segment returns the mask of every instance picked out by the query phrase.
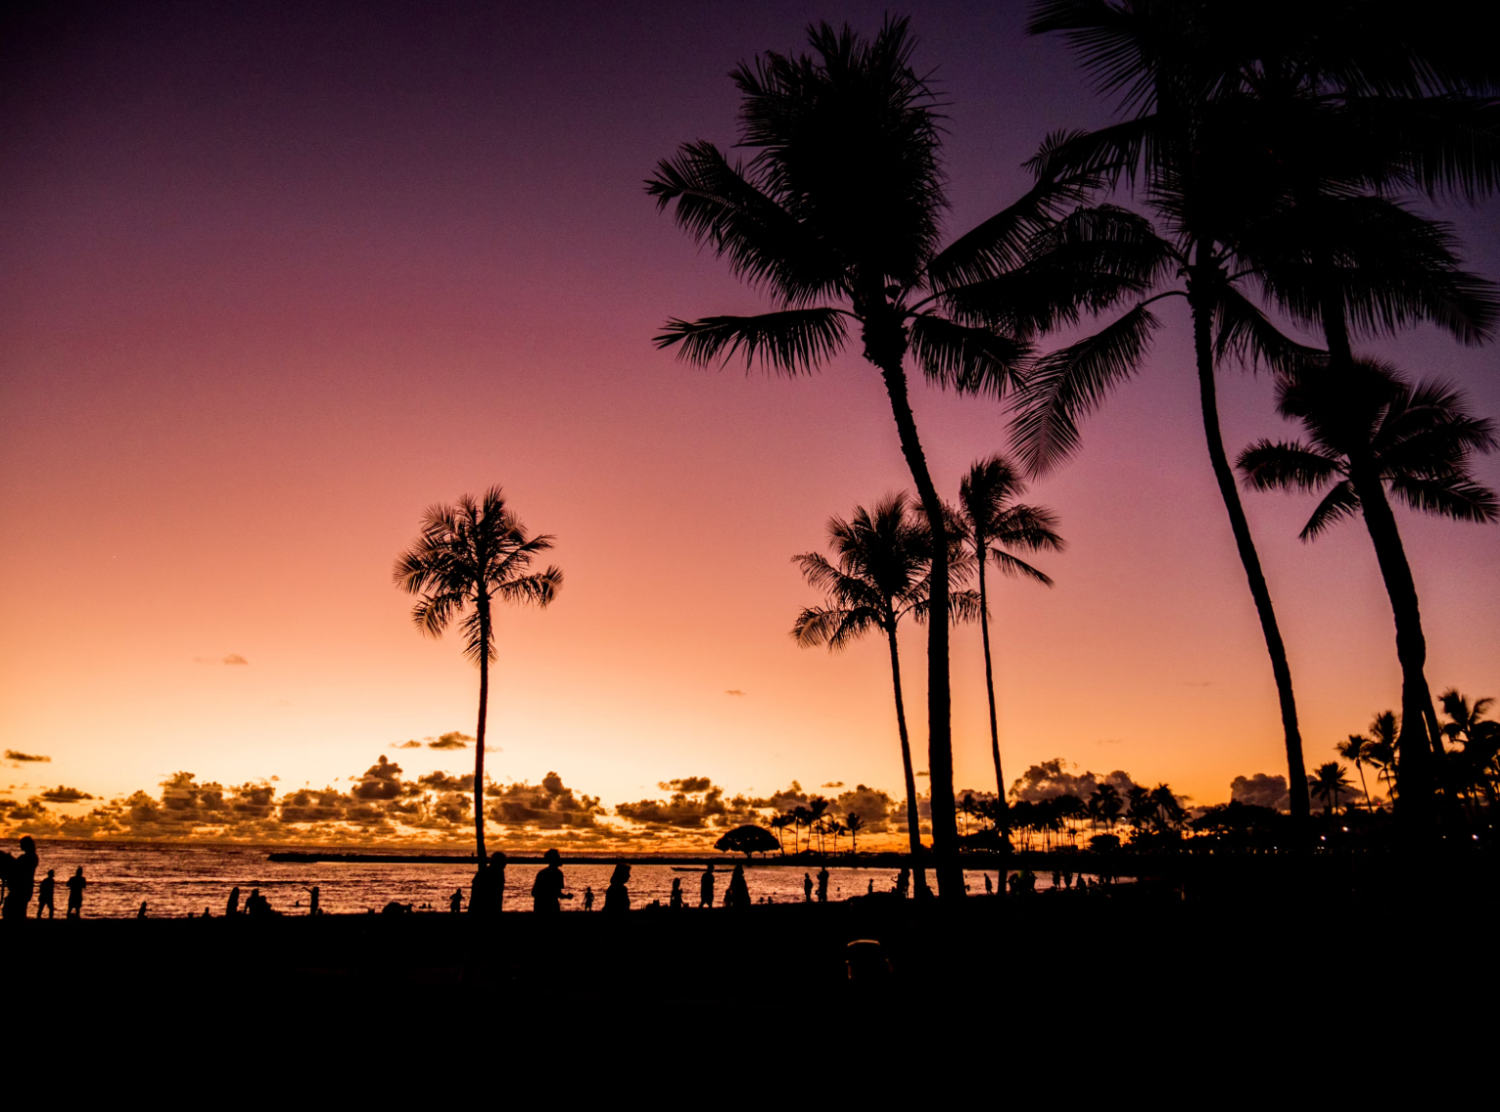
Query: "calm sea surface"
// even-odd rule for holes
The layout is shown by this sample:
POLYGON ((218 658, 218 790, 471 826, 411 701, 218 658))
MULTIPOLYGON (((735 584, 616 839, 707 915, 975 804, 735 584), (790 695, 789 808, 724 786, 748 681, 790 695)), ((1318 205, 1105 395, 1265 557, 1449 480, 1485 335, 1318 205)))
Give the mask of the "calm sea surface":
MULTIPOLYGON (((50 868, 55 871, 57 916, 61 918, 66 907, 65 881, 80 865, 88 882, 83 903, 86 918, 134 916, 143 901, 150 917, 180 917, 210 909, 215 916, 223 915, 230 888, 241 888, 241 908, 252 889, 258 888, 275 910, 288 913, 306 912, 309 886, 320 887, 320 906, 326 913, 360 913, 396 901, 447 912, 450 894, 462 888, 466 907, 473 865, 350 863, 287 864, 269 862, 268 854, 278 847, 49 841, 39 843, 38 883, 50 868)), ((701 868, 632 863, 631 902, 638 909, 657 899, 667 903, 674 878, 681 879, 685 902, 696 907, 701 868)), ((745 871, 751 899, 773 898, 777 903, 803 899, 803 869, 752 864, 745 871)), ((839 900, 893 886, 897 870, 830 865, 830 899, 839 900)), ((564 910, 581 911, 585 887, 592 887, 600 909, 612 865, 569 865, 565 855, 562 866, 571 898, 563 903, 564 910)), ((507 868, 506 910, 531 911, 530 885, 540 866, 513 864, 507 868)), ((716 903, 723 898, 734 859, 717 866, 716 903)), ((983 894, 986 872, 965 870, 971 893, 983 894)), ((1038 888, 1050 886, 1050 875, 1038 875, 1038 888)), ((13 840, 0 845, 11 854, 19 852, 13 840)), ((992 884, 999 882, 998 872, 987 873, 992 884)))

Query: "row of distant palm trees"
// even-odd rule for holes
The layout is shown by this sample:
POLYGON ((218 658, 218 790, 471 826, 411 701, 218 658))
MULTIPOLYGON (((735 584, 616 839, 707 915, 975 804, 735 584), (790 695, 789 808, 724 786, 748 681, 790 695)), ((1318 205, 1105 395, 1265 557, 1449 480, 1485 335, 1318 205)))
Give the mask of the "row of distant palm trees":
MULTIPOLYGON (((925 606, 947 614, 955 546, 908 400, 907 357, 931 383, 966 394, 1017 397, 1016 445, 1027 470, 1039 474, 1077 450, 1079 421, 1139 369, 1157 327, 1152 303, 1179 295, 1189 304, 1205 443, 1263 631, 1280 702, 1294 821, 1304 827, 1310 808, 1293 683, 1282 636, 1218 423, 1215 370, 1230 363, 1267 364, 1281 377, 1281 411, 1304 422, 1312 444, 1256 444, 1238 461, 1250 486, 1331 487, 1304 536, 1357 512, 1365 519, 1392 602, 1402 674, 1403 811, 1420 832, 1434 815, 1437 726, 1423 672, 1425 649, 1414 585, 1387 496, 1466 520, 1493 521, 1497 503, 1467 473, 1468 454, 1495 446, 1491 427, 1466 415, 1449 388, 1406 384, 1392 368, 1354 356, 1352 340, 1429 320, 1467 344, 1489 339, 1498 313, 1494 285, 1462 269, 1446 227, 1417 214, 1402 197, 1480 196, 1500 185, 1500 144, 1489 103, 1471 94, 1490 80, 1489 61, 1450 26, 1417 29, 1393 0, 1232 5, 1206 0, 1044 0, 1035 6, 1030 32, 1066 34, 1104 94, 1118 97, 1125 119, 1098 132, 1051 135, 1031 162, 1037 184, 1014 204, 943 246, 940 219, 945 203, 936 99, 914 68, 907 21, 889 19, 872 41, 822 24, 808 31, 812 55, 764 54, 731 75, 742 94, 739 142, 753 157, 733 164, 712 142, 689 143, 659 166, 647 189, 687 232, 778 303, 768 314, 670 320, 656 342, 703 366, 739 357, 790 377, 814 371, 858 332, 863 356, 881 375, 919 503, 932 536, 925 606), (1118 307, 1126 310, 1093 336, 1042 356, 1035 344, 1048 331, 1118 307), (1245 295, 1249 289, 1324 339, 1320 350, 1291 339, 1245 295), (1158 221, 1092 198, 1127 187, 1158 221)), ((948 621, 929 621, 928 628, 928 757, 934 846, 940 891, 961 893, 952 769, 948 621)))
POLYGON ((817 840, 820 854, 824 852, 828 838, 832 838, 835 854, 838 849, 838 839, 847 835, 851 841, 850 853, 857 852, 857 836, 868 824, 858 812, 848 812, 841 821, 837 816, 826 813, 831 803, 826 798, 816 795, 809 798, 808 803, 770 817, 766 823, 776 836, 783 855, 785 851, 783 833, 790 827, 792 832, 794 854, 801 852, 801 830, 805 827, 808 831, 808 848, 817 840))

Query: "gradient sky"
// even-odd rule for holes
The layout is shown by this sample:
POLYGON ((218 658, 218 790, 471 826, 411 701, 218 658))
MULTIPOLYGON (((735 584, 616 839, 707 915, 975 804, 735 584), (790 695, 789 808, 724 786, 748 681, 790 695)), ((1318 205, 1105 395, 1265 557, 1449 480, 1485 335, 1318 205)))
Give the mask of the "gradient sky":
MULTIPOLYGON (((799 608, 814 601, 789 557, 823 546, 826 518, 910 484, 879 377, 854 354, 799 382, 687 368, 649 343, 663 320, 766 307, 655 210, 641 183, 683 140, 733 142, 737 97, 726 73, 762 49, 798 49, 813 18, 877 29, 884 3, 563 4, 33 4, 4 25, 0 73, 0 742, 52 760, 0 769, 12 799, 63 783, 102 798, 154 786, 179 769, 230 785, 277 776, 281 787, 348 780, 402 741, 473 728, 478 678, 455 638, 420 638, 390 571, 427 505, 498 483, 531 530, 555 534, 566 586, 547 612, 502 611, 491 721, 494 776, 537 783, 549 771, 608 805, 661 796, 657 781, 699 774, 734 792, 859 781, 901 794, 887 657, 874 641, 839 656, 795 647, 787 632, 799 608)), ((1009 775, 1047 757, 1172 785, 1202 804, 1226 800, 1234 775, 1285 771, 1275 696, 1264 646, 1203 447, 1183 311, 1171 304, 1148 367, 1086 426, 1084 453, 1030 494, 1059 513, 1069 552, 1039 560, 1058 586, 1007 583, 993 594, 1002 737, 1009 775)), ((1108 121, 1060 41, 1026 39, 1020 2, 923 5, 912 22, 945 100, 955 234, 1012 200, 1028 183, 1019 166, 1048 130, 1108 121)), ((1366 534, 1353 522, 1309 547, 1295 537, 1313 503, 1295 496, 1245 496, 1288 643, 1310 766, 1399 698, 1391 616, 1366 534)), ((1422 597, 1432 687, 1500 695, 1497 531, 1398 513, 1422 597)), ((952 495, 969 462, 1007 445, 1003 408, 915 388, 914 406, 937 481, 952 495)), ((953 658, 958 786, 992 789, 978 628, 958 631, 953 658)), ((1479 413, 1500 413, 1494 349, 1464 350, 1426 330, 1365 348, 1462 383, 1479 413)), ((1274 416, 1270 382, 1226 371, 1222 423, 1232 453, 1255 437, 1292 432, 1274 416)), ((1499 204, 1452 212, 1476 270, 1500 276, 1499 204)), ((915 741, 924 749, 922 637, 904 641, 915 741)), ((401 752, 407 774, 463 769, 472 755, 401 752)), ((1488 458, 1477 474, 1500 486, 1500 460, 1488 458)))

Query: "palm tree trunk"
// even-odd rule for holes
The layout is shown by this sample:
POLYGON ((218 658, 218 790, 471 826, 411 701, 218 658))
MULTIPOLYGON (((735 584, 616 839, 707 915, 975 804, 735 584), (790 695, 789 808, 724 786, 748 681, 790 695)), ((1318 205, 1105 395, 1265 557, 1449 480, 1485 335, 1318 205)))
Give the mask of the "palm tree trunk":
POLYGON ((1212 317, 1212 289, 1221 279, 1207 240, 1198 242, 1197 259, 1188 279, 1188 300, 1191 307, 1203 424, 1211 463, 1258 614, 1277 686, 1288 767, 1289 804, 1298 846, 1302 846, 1307 836, 1310 808, 1307 779, 1291 675, 1271 596, 1262 570, 1224 446, 1218 419, 1210 326, 1212 317))
POLYGON ((1356 759, 1355 764, 1361 778, 1362 790, 1366 797, 1367 805, 1367 814, 1373 814, 1373 806, 1371 798, 1368 791, 1367 782, 1363 772, 1362 763, 1356 759))
POLYGON ((920 821, 914 773, 903 699, 897 641, 894 629, 887 628, 887 632, 893 679, 896 711, 901 749, 907 804, 907 818, 909 829, 909 842, 913 872, 919 886, 925 883, 925 874, 921 858, 920 821))
MULTIPOLYGON (((488 673, 489 653, 491 641, 489 606, 489 599, 481 594, 476 603, 479 613, 481 631, 480 678, 480 689, 476 741, 474 794, 476 849, 479 867, 483 868, 487 859, 485 850, 484 829, 485 819, 483 805, 485 743, 489 678, 488 673)), ((486 908, 487 911, 501 910, 486 908)))
POLYGON ((997 785, 997 796, 1002 844, 1008 840, 1008 829, 1006 795, 998 737, 997 715, 989 631, 985 569, 987 563, 984 543, 980 543, 981 539, 976 535, 976 552, 978 559, 978 579, 981 607, 981 624, 992 753, 997 785))
MULTIPOLYGON (((900 359, 906 341, 903 333, 894 358, 873 360, 880 369, 890 398, 903 452, 932 531, 933 544, 928 629, 928 727, 929 783, 934 853, 939 895, 959 899, 964 896, 962 874, 957 855, 958 835, 953 786, 951 730, 951 696, 949 670, 949 558, 943 505, 933 482, 917 432, 900 359)), ((871 322, 866 323, 866 348, 872 348, 871 322)))

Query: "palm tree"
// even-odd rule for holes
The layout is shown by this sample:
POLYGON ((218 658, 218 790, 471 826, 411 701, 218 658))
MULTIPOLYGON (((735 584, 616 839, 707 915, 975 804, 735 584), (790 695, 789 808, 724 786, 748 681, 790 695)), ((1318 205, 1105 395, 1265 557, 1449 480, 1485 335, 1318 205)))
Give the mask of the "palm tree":
POLYGON ((800 844, 800 829, 805 826, 810 828, 815 820, 806 806, 799 805, 791 812, 794 826, 794 855, 799 852, 800 844))
POLYGON ((844 826, 851 838, 851 854, 857 854, 857 833, 866 826, 866 822, 857 812, 851 812, 846 815, 844 826))
POLYGON ((1124 802, 1114 784, 1105 784, 1099 786, 1092 795, 1089 802, 1106 822, 1111 831, 1124 806, 1124 802))
POLYGON ((1363 766, 1366 748, 1369 744, 1369 740, 1362 735, 1349 735, 1346 741, 1337 744, 1335 748, 1338 755, 1353 763, 1360 777, 1363 791, 1367 802, 1367 812, 1373 813, 1373 804, 1369 794, 1366 780, 1363 773, 1363 766))
MULTIPOLYGON (((804 608, 791 631, 800 646, 827 645, 831 651, 840 651, 876 628, 885 634, 889 653, 906 793, 910 848, 919 892, 925 886, 914 769, 904 706, 897 635, 898 625, 905 616, 923 619, 933 603, 933 539, 929 521, 912 510, 904 492, 879 500, 871 511, 858 506, 849 522, 835 515, 826 525, 837 560, 836 565, 818 553, 806 553, 793 558, 808 582, 826 592, 825 606, 804 608)), ((961 590, 950 592, 949 607, 960 618, 977 605, 977 596, 961 590)))
POLYGON ((823 854, 823 837, 827 830, 826 823, 824 817, 830 804, 828 799, 819 795, 814 795, 809 798, 807 809, 810 834, 818 834, 819 854, 823 854))
POLYGON ((795 815, 789 812, 773 816, 769 821, 770 828, 776 833, 781 853, 784 857, 784 845, 782 841, 782 833, 787 827, 795 822, 795 815))
POLYGON ((998 798, 1003 808, 1005 786, 999 743, 989 628, 989 616, 985 570, 991 559, 1006 574, 1026 577, 1051 587, 1051 578, 1014 555, 1008 549, 1061 551, 1065 544, 1056 531, 1057 519, 1050 509, 1015 502, 1027 490, 1024 482, 1002 455, 997 454, 974 463, 961 482, 958 508, 964 539, 976 564, 991 739, 998 798))
POLYGON ((496 658, 491 604, 493 600, 548 606, 562 585, 562 572, 553 565, 538 573, 529 572, 534 556, 551 548, 554 538, 549 535, 530 537, 513 511, 506 507, 500 486, 493 486, 477 501, 466 493, 453 505, 435 504, 425 512, 416 546, 396 559, 394 581, 408 593, 420 596, 413 610, 413 620, 424 635, 438 637, 462 614, 461 629, 465 637, 464 652, 480 669, 479 707, 476 734, 474 796, 477 859, 485 861, 483 789, 490 662, 496 658))
POLYGON ((1496 758, 1500 753, 1500 723, 1483 717, 1496 701, 1492 698, 1486 697, 1471 701, 1455 689, 1450 688, 1439 696, 1443 711, 1450 721, 1442 726, 1443 734, 1453 743, 1463 743, 1462 759, 1463 773, 1472 794, 1473 786, 1478 785, 1485 791, 1492 814, 1496 810, 1497 796, 1495 784, 1496 758))
POLYGON ((1352 788, 1347 779, 1345 770, 1336 762, 1328 762, 1319 766, 1308 780, 1311 793, 1325 802, 1325 816, 1337 810, 1340 795, 1352 794, 1352 788))
POLYGON ((1397 763, 1400 730, 1398 716, 1392 711, 1384 711, 1373 716, 1370 728, 1370 734, 1361 750, 1364 759, 1378 769, 1377 777, 1386 781, 1388 794, 1394 804, 1398 794, 1399 778, 1397 763))
POLYGON ((1243 451, 1237 463, 1249 487, 1327 491, 1300 535, 1307 542, 1339 520, 1360 512, 1372 542, 1394 615, 1397 655, 1403 675, 1402 727, 1417 729, 1410 744, 1403 735, 1400 757, 1417 768, 1402 770, 1409 800, 1414 783, 1428 783, 1432 760, 1442 760, 1443 750, 1425 674, 1426 645, 1415 583, 1386 490, 1412 508, 1465 521, 1490 522, 1500 518, 1500 505, 1493 492, 1475 482, 1469 470, 1470 454, 1496 448, 1494 425, 1466 413, 1460 393, 1441 383, 1418 383, 1414 388, 1386 364, 1357 360, 1349 374, 1339 378, 1308 369, 1282 376, 1278 384, 1278 408, 1282 415, 1299 420, 1309 437, 1308 443, 1260 441, 1243 451))
MULTIPOLYGON (((674 158, 662 161, 646 188, 693 238, 727 257, 736 274, 767 291, 779 305, 770 313, 669 321, 656 343, 707 366, 736 357, 789 376, 809 373, 842 348, 857 325, 863 356, 882 376, 907 466, 936 536, 932 601, 939 613, 947 611, 946 522, 910 405, 905 360, 910 354, 931 383, 963 393, 999 396, 1011 386, 1035 335, 1145 285, 1154 262, 1143 272, 1132 252, 1143 222, 1116 208, 1063 214, 1093 177, 1056 175, 1043 156, 1036 186, 1015 204, 939 250, 946 186, 939 159, 941 128, 934 94, 910 64, 914 43, 904 19, 888 20, 872 41, 823 23, 808 30, 813 55, 765 54, 731 74, 742 95, 740 145, 757 152, 748 165, 733 164, 710 142, 685 143, 674 158)), ((928 723, 933 832, 941 893, 963 896, 953 793, 949 633, 945 622, 935 622, 928 636, 928 723)))

